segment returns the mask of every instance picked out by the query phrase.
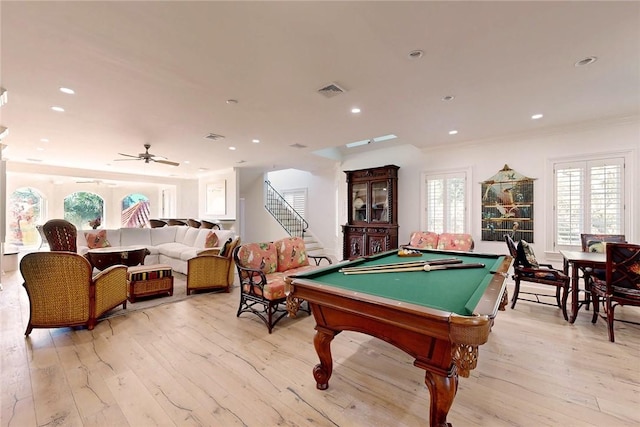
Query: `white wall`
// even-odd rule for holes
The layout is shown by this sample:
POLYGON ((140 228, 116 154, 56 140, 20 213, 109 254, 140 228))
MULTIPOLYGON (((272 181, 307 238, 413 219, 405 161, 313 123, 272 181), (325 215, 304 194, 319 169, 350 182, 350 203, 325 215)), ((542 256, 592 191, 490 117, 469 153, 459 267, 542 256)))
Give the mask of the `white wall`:
POLYGON ((238 215, 238 171, 234 169, 226 169, 224 170, 216 171, 200 177, 196 194, 189 194, 188 197, 191 204, 197 205, 197 209, 198 215, 191 218, 198 218, 208 220, 225 219, 232 220, 236 220, 238 215), (206 197, 207 191, 207 185, 221 180, 225 180, 226 202, 225 214, 221 215, 212 215, 207 212, 207 201, 206 197))
MULTIPOLYGON (((626 208, 629 219, 625 232, 629 241, 640 242, 640 226, 637 213, 640 208, 640 188, 637 184, 640 175, 638 171, 640 151, 640 122, 638 118, 591 122, 569 128, 557 129, 533 135, 469 142, 457 145, 450 145, 429 149, 419 152, 413 147, 405 146, 382 149, 344 159, 341 170, 359 169, 393 164, 400 166, 398 182, 399 210, 399 243, 407 242, 411 232, 420 228, 420 215, 419 206, 421 173, 427 171, 460 168, 470 168, 472 172, 471 180, 472 202, 470 209, 472 232, 477 252, 506 253, 506 245, 502 242, 481 242, 481 182, 492 176, 506 164, 515 170, 536 180, 534 184, 534 241, 534 249, 539 258, 555 262, 559 260, 557 254, 544 253, 553 246, 549 232, 554 224, 548 214, 553 199, 552 188, 552 171, 548 169, 550 160, 580 155, 597 154, 614 151, 630 153, 631 162, 627 166, 627 179, 629 203, 626 208)), ((346 186, 343 173, 337 173, 335 179, 336 185, 340 186, 341 202, 339 215, 342 223, 346 222, 346 186)))
POLYGON ((342 235, 336 224, 336 200, 337 188, 333 187, 334 173, 333 169, 322 171, 310 172, 293 169, 269 172, 268 179, 273 187, 281 194, 286 190, 292 190, 307 189, 307 203, 305 217, 309 224, 309 230, 316 238, 321 246, 329 249, 328 253, 334 255, 331 251, 335 246, 337 238, 341 243, 342 235))

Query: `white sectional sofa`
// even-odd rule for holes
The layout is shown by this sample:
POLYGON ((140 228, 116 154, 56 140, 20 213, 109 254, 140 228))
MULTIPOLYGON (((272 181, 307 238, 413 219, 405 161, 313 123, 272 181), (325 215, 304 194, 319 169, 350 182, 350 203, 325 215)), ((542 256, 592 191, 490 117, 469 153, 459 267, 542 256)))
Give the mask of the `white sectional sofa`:
MULTIPOLYGON (((199 251, 205 249, 205 243, 210 232, 214 232, 218 238, 218 246, 222 246, 228 239, 236 236, 234 232, 230 230, 200 229, 184 226, 166 226, 158 228, 132 228, 106 229, 106 238, 111 246, 145 246, 151 252, 145 259, 145 265, 158 264, 166 264, 171 266, 173 270, 183 274, 187 274, 187 261, 197 255, 199 251)), ((89 249, 86 237, 87 233, 95 234, 103 230, 78 230, 77 241, 78 253, 84 255, 89 249)))

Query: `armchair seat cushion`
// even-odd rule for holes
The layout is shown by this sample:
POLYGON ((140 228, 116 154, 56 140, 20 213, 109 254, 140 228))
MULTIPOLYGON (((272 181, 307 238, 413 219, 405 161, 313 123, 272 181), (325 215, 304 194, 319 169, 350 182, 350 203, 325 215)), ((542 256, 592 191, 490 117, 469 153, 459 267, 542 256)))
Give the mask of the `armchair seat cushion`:
MULTIPOLYGON (((275 272, 267 275, 267 283, 262 291, 258 286, 254 286, 254 292, 255 294, 263 297, 268 300, 278 300, 286 297, 285 292, 285 281, 286 277, 301 273, 318 267, 307 265, 282 272, 275 272)), ((243 287, 244 292, 249 293, 250 291, 250 285, 246 283, 243 287)))

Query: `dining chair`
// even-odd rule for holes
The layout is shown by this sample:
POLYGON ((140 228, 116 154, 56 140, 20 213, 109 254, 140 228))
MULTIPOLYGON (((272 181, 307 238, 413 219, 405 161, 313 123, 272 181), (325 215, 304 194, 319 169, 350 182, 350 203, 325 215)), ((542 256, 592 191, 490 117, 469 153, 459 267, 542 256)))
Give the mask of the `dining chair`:
POLYGON ((537 262, 532 248, 526 241, 522 240, 517 245, 509 235, 503 235, 510 254, 514 260, 513 268, 514 272, 512 278, 515 283, 514 293, 512 299, 511 309, 514 309, 518 299, 546 305, 556 305, 561 309, 564 319, 568 321, 567 304, 570 282, 570 277, 559 270, 554 268, 551 264, 542 264, 537 262), (547 285, 555 287, 555 296, 556 304, 551 304, 540 299, 542 297, 548 297, 551 295, 529 291, 525 292, 520 290, 520 285, 521 281, 547 285), (536 298, 534 299, 522 298, 519 294, 530 295, 536 298))
POLYGON ((615 342, 614 333, 614 310, 619 305, 640 306, 640 245, 616 242, 606 244, 606 271, 604 280, 595 275, 591 275, 591 293, 593 305, 593 312, 592 323, 596 323, 599 316, 599 303, 602 299, 607 322, 609 339, 611 342, 615 342))
POLYGON ((168 225, 166 221, 158 219, 150 219, 149 222, 151 228, 160 228, 168 225))
MULTIPOLYGON (((626 237, 622 234, 601 234, 581 233, 581 247, 583 252, 597 252, 604 253, 605 251, 606 244, 614 242, 621 243, 626 243, 626 237)), ((603 269, 580 268, 585 285, 585 291, 589 296, 591 283, 590 276, 594 275, 598 276, 601 280, 605 280, 605 270, 603 269)), ((586 301, 586 308, 589 309, 589 304, 591 299, 587 296, 586 301)))

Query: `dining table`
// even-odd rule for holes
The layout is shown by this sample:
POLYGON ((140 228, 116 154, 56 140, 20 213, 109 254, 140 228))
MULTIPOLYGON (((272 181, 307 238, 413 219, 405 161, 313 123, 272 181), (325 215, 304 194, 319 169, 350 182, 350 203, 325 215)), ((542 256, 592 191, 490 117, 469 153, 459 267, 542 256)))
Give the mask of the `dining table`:
POLYGON ((574 323, 577 317, 579 309, 583 305, 588 306, 591 300, 591 295, 586 282, 584 288, 580 290, 580 275, 580 271, 584 272, 587 268, 591 270, 598 269, 606 269, 606 254, 599 252, 588 252, 568 250, 561 250, 559 251, 563 258, 563 270, 565 274, 569 275, 569 270, 571 267, 571 282, 570 297, 569 301, 571 302, 569 322, 574 323), (584 293, 583 299, 580 299, 580 292, 584 293))

